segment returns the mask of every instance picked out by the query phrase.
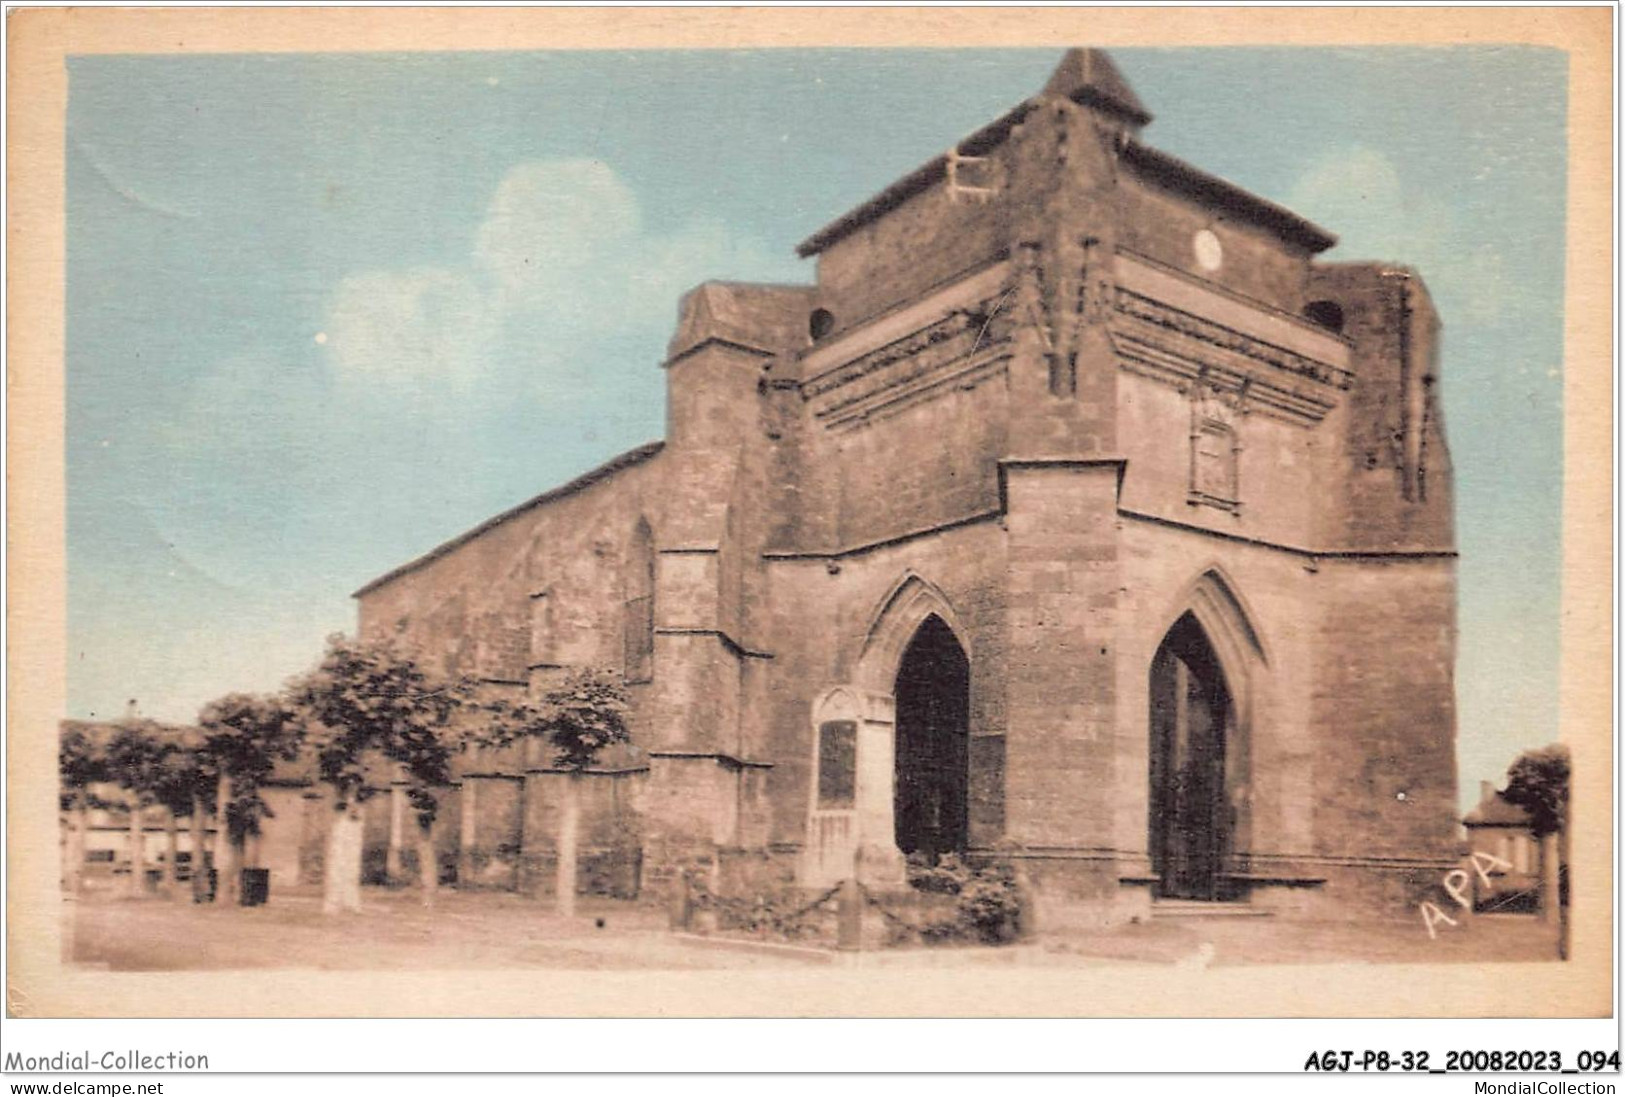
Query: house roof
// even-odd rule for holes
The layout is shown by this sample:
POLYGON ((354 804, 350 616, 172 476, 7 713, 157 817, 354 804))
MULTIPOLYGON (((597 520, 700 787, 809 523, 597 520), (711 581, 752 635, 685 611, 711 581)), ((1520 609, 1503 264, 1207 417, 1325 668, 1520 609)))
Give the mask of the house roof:
POLYGON ((1528 812, 1522 807, 1505 800, 1503 792, 1491 789, 1463 819, 1466 826, 1504 826, 1527 827, 1531 822, 1528 812))

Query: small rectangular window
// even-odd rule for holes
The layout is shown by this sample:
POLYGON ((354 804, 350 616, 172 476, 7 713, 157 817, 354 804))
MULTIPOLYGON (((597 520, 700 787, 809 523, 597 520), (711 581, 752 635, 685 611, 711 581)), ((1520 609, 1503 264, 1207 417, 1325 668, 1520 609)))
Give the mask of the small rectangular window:
POLYGON ((848 720, 827 721, 819 727, 817 803, 820 810, 840 810, 853 808, 855 801, 856 751, 856 722, 848 720))

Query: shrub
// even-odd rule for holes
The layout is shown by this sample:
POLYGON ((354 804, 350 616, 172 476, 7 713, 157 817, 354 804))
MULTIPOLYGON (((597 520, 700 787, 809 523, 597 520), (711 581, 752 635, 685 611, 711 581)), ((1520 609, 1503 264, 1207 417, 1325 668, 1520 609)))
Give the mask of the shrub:
MULTIPOLYGON (((1015 939, 1019 935, 1022 913, 1020 892, 1009 869, 1002 865, 972 866, 956 855, 947 854, 934 865, 910 862, 908 881, 915 889, 928 894, 954 896, 953 912, 929 918, 913 926, 914 935, 927 944, 962 942, 1001 944, 1015 939)), ((909 937, 908 931, 894 928, 891 936, 894 942, 909 937)))

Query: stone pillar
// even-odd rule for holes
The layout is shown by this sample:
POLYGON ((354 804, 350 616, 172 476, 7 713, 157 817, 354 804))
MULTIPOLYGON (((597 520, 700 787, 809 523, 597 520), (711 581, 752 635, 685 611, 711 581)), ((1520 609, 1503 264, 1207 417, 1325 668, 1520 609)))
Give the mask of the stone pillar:
POLYGON ((855 877, 873 887, 891 887, 905 882, 904 860, 895 843, 894 798, 895 764, 895 699, 888 693, 874 692, 852 683, 832 686, 813 703, 813 750, 807 846, 799 873, 802 886, 820 888, 855 877), (853 738, 850 772, 840 769, 844 754, 825 736, 851 727, 853 738))
POLYGON ((1121 886, 1123 877, 1134 873, 1143 859, 1127 851, 1103 861, 1090 852, 1116 846, 1118 798, 1142 795, 1146 781, 1143 712, 1119 723, 1116 661, 1119 578, 1116 537, 1116 462, 1034 460, 1005 461, 1008 541, 1006 808, 1006 839, 1022 845, 1075 854, 1058 860, 1049 856, 1031 865, 1035 884, 1047 893, 1052 918, 1069 918, 1059 907, 1073 905, 1081 896, 1104 917, 1115 903, 1143 904, 1144 896, 1121 886))
POLYGON ((895 886, 904 883, 906 874, 903 856, 896 846, 895 827, 895 701, 889 694, 863 693, 863 711, 858 724, 856 798, 857 830, 855 874, 864 883, 873 886, 895 886))

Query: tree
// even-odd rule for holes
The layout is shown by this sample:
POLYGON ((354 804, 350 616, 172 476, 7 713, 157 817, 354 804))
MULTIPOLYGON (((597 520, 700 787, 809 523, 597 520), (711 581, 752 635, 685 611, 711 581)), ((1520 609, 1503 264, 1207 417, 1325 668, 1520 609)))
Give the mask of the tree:
POLYGON ((1545 919, 1558 921, 1559 955, 1565 959, 1568 953, 1568 919, 1564 895, 1566 891, 1569 793, 1571 773, 1571 760, 1568 748, 1562 744, 1552 744, 1520 754, 1509 769, 1503 799, 1524 809, 1529 816, 1531 832, 1540 844, 1542 912, 1545 919))
POLYGON ((1569 749, 1561 743, 1548 746, 1524 752, 1514 762, 1507 772, 1507 787, 1502 797, 1508 802, 1523 807, 1530 817, 1532 834, 1538 839, 1561 831, 1566 820, 1571 766, 1569 749))
POLYGON ((360 908, 361 840, 361 804, 374 793, 368 782, 368 762, 378 756, 393 764, 404 777, 419 831, 419 863, 425 902, 432 902, 438 874, 431 837, 438 813, 437 791, 450 786, 449 762, 457 732, 456 720, 472 697, 472 684, 464 679, 433 675, 387 641, 368 642, 337 635, 330 637, 325 655, 315 668, 289 686, 289 701, 308 726, 315 747, 319 778, 331 788, 334 814, 324 872, 324 910, 329 913, 360 908))
POLYGON ((566 773, 561 804, 555 895, 559 915, 574 916, 579 848, 579 787, 581 779, 606 748, 629 740, 627 725, 628 701, 617 676, 599 669, 584 669, 572 673, 560 684, 533 701, 497 701, 488 706, 492 717, 490 728, 481 739, 483 745, 500 748, 526 740, 546 741, 556 749, 555 764, 566 773))
POLYGON ((106 753, 109 776, 126 792, 130 855, 129 895, 136 896, 141 893, 145 868, 143 817, 145 810, 155 804, 175 747, 167 741, 163 729, 153 721, 142 719, 125 719, 116 725, 106 753))
POLYGON ((62 812, 69 814, 73 820, 65 853, 64 880, 68 892, 75 895, 81 891, 90 808, 103 806, 94 793, 94 786, 109 781, 107 760, 101 745, 80 725, 64 721, 59 741, 59 775, 61 784, 60 803, 62 812))
POLYGON ((178 889, 179 877, 177 824, 180 817, 188 818, 191 840, 191 876, 194 901, 202 895, 205 884, 203 861, 206 798, 213 783, 203 749, 203 732, 198 727, 176 728, 175 748, 159 776, 154 798, 166 811, 167 866, 170 888, 178 889))
POLYGON ((249 839, 260 834, 260 820, 273 814, 261 793, 279 761, 294 761, 303 742, 303 728, 290 706, 280 697, 231 693, 205 705, 198 716, 203 738, 198 753, 200 773, 212 777, 216 794, 216 861, 221 889, 228 899, 237 893, 237 871, 249 839))

